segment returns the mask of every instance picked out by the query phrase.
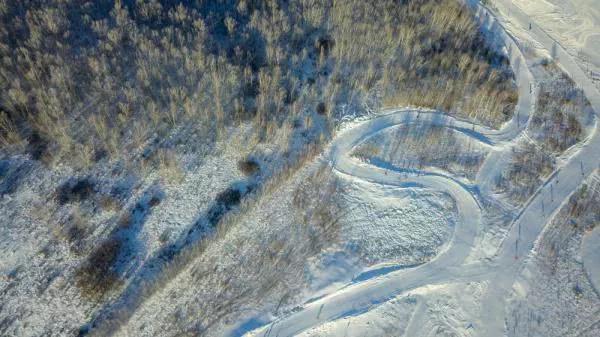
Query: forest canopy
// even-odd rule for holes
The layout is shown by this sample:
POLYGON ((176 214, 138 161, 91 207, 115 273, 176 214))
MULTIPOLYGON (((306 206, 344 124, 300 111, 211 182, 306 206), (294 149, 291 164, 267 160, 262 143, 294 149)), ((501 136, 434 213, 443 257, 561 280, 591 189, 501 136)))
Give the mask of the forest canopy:
POLYGON ((332 121, 351 111, 376 110, 383 106, 413 105, 435 108, 497 127, 511 116, 517 97, 506 57, 487 46, 471 12, 456 0, 344 1, 329 0, 257 1, 244 0, 190 1, 127 0, 107 1, 63 0, 1 0, 0 5, 0 143, 4 152, 25 152, 48 163, 56 163, 68 158, 67 164, 88 167, 103 159, 113 160, 139 153, 147 143, 165 136, 181 125, 205 126, 205 142, 212 142, 226 125, 247 121, 254 123, 261 139, 268 139, 268 129, 291 123, 299 115, 315 112, 332 121))

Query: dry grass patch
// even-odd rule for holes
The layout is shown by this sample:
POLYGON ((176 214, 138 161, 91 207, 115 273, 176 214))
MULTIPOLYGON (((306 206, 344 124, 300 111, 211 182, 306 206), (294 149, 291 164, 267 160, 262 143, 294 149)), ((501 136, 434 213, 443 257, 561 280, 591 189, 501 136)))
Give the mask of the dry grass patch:
POLYGON ((103 241, 95 248, 77 271, 75 277, 77 286, 79 287, 83 295, 93 300, 98 300, 108 293, 116 288, 120 283, 119 277, 115 270, 115 265, 120 251, 124 244, 120 238, 112 237, 103 241))
POLYGON ((246 158, 238 161, 238 168, 244 175, 248 176, 252 176, 256 174, 260 171, 260 165, 256 159, 249 157, 246 158))
POLYGON ((554 170, 555 168, 555 157, 532 142, 526 142, 514 150, 511 163, 506 171, 501 174, 497 179, 496 184, 496 190, 502 193, 506 193, 509 200, 514 203, 520 203, 525 202, 554 170))
POLYGON ((581 141, 585 136, 584 125, 590 120, 593 113, 590 105, 581 89, 577 88, 574 82, 555 63, 544 61, 539 65, 535 66, 534 70, 541 78, 536 107, 528 130, 539 144, 547 150, 556 154, 560 154, 573 145, 581 141))
POLYGON ((487 152, 481 145, 476 142, 458 135, 452 130, 441 126, 413 125, 409 126, 395 127, 391 130, 387 130, 369 139, 355 149, 353 155, 366 160, 378 161, 399 168, 411 168, 420 169, 427 166, 439 168, 460 176, 470 179, 474 179, 484 159, 487 152))
POLYGON ((95 192, 96 187, 96 183, 86 176, 81 178, 71 178, 69 179, 58 187, 55 193, 58 203, 62 205, 67 203, 76 202, 81 202, 86 200, 93 196, 95 192))
POLYGON ((537 98, 536 107, 526 133, 532 138, 522 143, 513 151, 511 165, 497 178, 496 187, 499 192, 506 193, 512 203, 521 203, 527 200, 546 178, 554 171, 556 158, 561 155, 569 148, 584 140, 589 130, 585 128, 592 121, 593 111, 582 90, 576 87, 575 83, 555 64, 544 59, 541 63, 531 67, 534 74, 540 81, 539 93, 537 98))
POLYGON ((89 222, 89 216, 79 206, 74 206, 67 217, 53 228, 53 233, 55 237, 62 240, 68 244, 72 253, 79 254, 83 252, 85 248, 85 241, 90 233, 89 222))

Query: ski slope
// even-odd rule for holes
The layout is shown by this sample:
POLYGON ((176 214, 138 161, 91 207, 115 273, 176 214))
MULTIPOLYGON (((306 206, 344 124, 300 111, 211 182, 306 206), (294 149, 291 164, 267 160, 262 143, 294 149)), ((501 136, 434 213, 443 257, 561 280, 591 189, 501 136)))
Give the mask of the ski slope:
MULTIPOLYGON (((561 206, 578 187, 600 164, 600 137, 596 129, 576 153, 554 172, 526 203, 513 223, 497 254, 489 261, 465 264, 465 260, 471 250, 481 219, 480 194, 489 193, 491 179, 504 167, 511 144, 523 136, 535 99, 531 75, 513 37, 515 34, 500 34, 510 52, 511 63, 516 74, 519 91, 519 101, 514 118, 498 131, 459 120, 439 112, 405 109, 388 111, 382 116, 360 123, 341 132, 332 143, 329 158, 336 171, 354 178, 385 185, 406 186, 422 186, 446 192, 456 199, 459 217, 452 240, 447 249, 430 262, 412 269, 397 271, 350 285, 334 293, 304 305, 301 309, 249 333, 251 335, 293 336, 314 327, 346 317, 364 313, 399 295, 420 287, 453 282, 489 282, 488 290, 482 300, 481 322, 477 322, 474 333, 478 336, 505 336, 505 304, 526 258, 546 225, 561 206), (493 150, 484 163, 473 186, 466 185, 450 176, 407 168, 391 170, 363 163, 349 156, 353 149, 367 138, 389 127, 422 123, 447 127, 464 134, 473 140, 492 146, 493 150)), ((499 24, 508 31, 524 30, 547 50, 552 50, 559 64, 583 90, 597 114, 600 109, 600 95, 593 84, 568 53, 517 7, 507 0, 501 0, 496 3, 501 14, 511 13, 510 22, 500 19, 499 24)), ((492 22, 496 19, 484 7, 478 7, 479 17, 492 22)), ((417 310, 411 320, 421 321, 422 311, 417 310)), ((587 245, 598 246, 588 241, 597 239, 587 238, 587 245)))

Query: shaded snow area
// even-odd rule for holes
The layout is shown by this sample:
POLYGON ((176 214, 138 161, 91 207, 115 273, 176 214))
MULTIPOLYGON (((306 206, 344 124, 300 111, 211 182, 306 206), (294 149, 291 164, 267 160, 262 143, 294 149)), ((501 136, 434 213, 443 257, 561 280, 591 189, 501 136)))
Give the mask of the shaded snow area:
POLYGON ((368 265, 389 262, 404 265, 412 265, 426 262, 436 255, 452 234, 456 216, 455 204, 448 195, 425 189, 415 188, 401 188, 370 183, 358 180, 346 181, 345 188, 344 203, 348 213, 342 219, 341 239, 342 249, 350 254, 355 254, 368 265))
POLYGON ((484 204, 484 210, 481 221, 481 229, 480 233, 475 240, 474 246, 465 262, 471 263, 491 258, 499 252, 502 242, 517 214, 517 210, 513 207, 495 199, 487 198, 484 204))
POLYGON ((468 283, 456 283, 422 287, 396 297, 379 305, 375 305, 369 311, 328 322, 303 332, 298 336, 307 337, 343 336, 356 337, 402 336, 407 337, 422 336, 426 337, 443 336, 475 336, 480 327, 477 322, 478 314, 481 309, 480 302, 486 288, 486 283, 480 282, 470 282, 468 283))
POLYGON ((151 336, 173 336, 183 329, 212 336, 239 335, 259 322, 265 312, 281 313, 290 310, 292 306, 307 299, 312 294, 306 293, 311 278, 307 271, 307 261, 316 256, 322 249, 331 245, 338 238, 339 228, 333 217, 340 212, 334 199, 338 192, 336 180, 327 167, 314 163, 306 166, 291 176, 278 177, 262 189, 258 194, 243 202, 237 214, 224 220, 216 236, 205 241, 202 249, 193 253, 181 268, 175 267, 167 273, 167 278, 158 289, 130 312, 129 321, 120 327, 122 335, 151 336))
MULTIPOLYGON (((161 178, 157 171, 133 172, 118 164, 112 169, 103 168, 85 177, 80 177, 64 167, 50 170, 38 162, 19 157, 1 161, 0 187, 0 249, 3 255, 0 261, 0 318, 1 336, 38 336, 44 334, 55 336, 77 335, 78 331, 101 306, 103 302, 110 302, 114 295, 112 290, 125 289, 142 275, 152 277, 152 264, 165 248, 190 238, 190 232, 199 233, 198 226, 206 226, 205 216, 219 193, 245 179, 236 166, 240 154, 234 144, 216 146, 212 155, 204 155, 202 161, 181 159, 190 171, 175 182, 161 178), (117 252, 103 275, 94 275, 101 284, 115 280, 113 289, 104 296, 97 295, 98 289, 107 284, 81 285, 81 268, 103 243, 117 243, 107 246, 117 252)), ((85 280, 93 282, 91 275, 85 275, 85 280)))

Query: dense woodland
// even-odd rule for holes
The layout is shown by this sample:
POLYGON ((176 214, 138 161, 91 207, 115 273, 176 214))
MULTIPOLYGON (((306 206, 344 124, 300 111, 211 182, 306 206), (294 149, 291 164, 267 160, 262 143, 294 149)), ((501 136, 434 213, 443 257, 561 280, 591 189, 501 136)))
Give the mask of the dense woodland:
POLYGON ((26 152, 50 164, 59 162, 85 169, 102 160, 122 159, 165 137, 182 125, 203 129, 201 142, 214 142, 228 125, 250 120, 255 126, 260 141, 268 140, 274 129, 292 124, 296 117, 317 112, 332 121, 351 111, 375 110, 382 106, 412 105, 433 107, 496 126, 508 118, 516 101, 516 94, 506 58, 487 47, 470 12, 455 0, 373 1, 319 1, 315 0, 269 1, 226 0, 210 1, 133 0, 99 1, 69 0, 62 1, 0 1, 0 110, 0 140, 4 153, 26 152))

